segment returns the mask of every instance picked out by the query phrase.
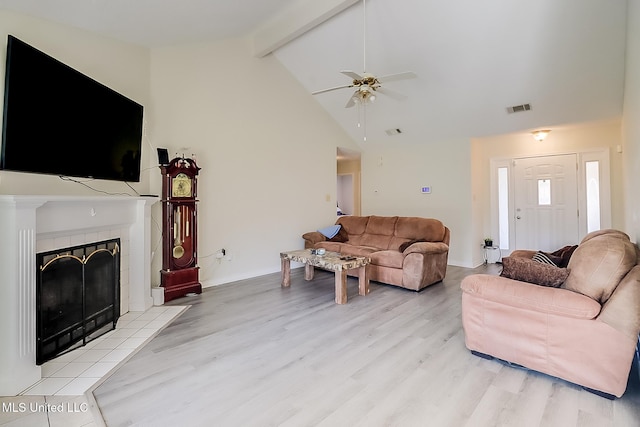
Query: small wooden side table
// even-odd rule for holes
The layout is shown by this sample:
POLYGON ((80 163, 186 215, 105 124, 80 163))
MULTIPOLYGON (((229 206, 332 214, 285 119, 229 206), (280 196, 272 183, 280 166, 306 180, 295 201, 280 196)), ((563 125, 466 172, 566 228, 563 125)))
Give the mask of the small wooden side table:
POLYGON ((335 303, 344 305, 347 301, 347 292, 346 288, 347 276, 347 270, 359 268, 359 295, 367 295, 369 292, 369 280, 366 267, 370 262, 370 258, 357 256, 349 257, 339 253, 328 251, 323 255, 313 255, 309 249, 280 252, 281 262, 282 282, 281 287, 290 287, 290 261, 305 263, 305 280, 309 281, 313 279, 314 273, 314 267, 317 267, 335 272, 335 303))

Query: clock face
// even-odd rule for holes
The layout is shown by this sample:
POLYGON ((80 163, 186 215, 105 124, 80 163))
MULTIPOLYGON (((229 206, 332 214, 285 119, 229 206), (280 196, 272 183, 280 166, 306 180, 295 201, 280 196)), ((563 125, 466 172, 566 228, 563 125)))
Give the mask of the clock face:
POLYGON ((192 197, 192 181, 185 173, 180 173, 174 177, 172 183, 172 197, 192 197))

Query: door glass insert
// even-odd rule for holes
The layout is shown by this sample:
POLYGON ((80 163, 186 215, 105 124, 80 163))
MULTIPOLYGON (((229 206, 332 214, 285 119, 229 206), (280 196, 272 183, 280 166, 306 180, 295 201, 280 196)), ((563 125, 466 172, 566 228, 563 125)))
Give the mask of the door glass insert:
POLYGON ((543 206, 551 206, 551 179, 538 179, 538 205, 543 206))
POLYGON ((508 181, 508 167, 498 167, 498 211, 499 233, 499 245, 500 249, 508 250, 509 236, 509 198, 508 194, 509 190, 508 181))
POLYGON ((599 189, 600 185, 599 168, 599 161, 589 161, 585 163, 586 179, 587 218, 587 233, 601 229, 600 210, 600 194, 599 189))

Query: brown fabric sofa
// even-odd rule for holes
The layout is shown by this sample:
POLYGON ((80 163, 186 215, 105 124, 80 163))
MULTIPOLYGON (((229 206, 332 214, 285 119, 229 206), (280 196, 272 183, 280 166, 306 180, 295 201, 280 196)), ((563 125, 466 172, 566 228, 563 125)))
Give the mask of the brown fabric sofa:
MULTIPOLYGON (((530 283, 499 276, 480 274, 466 277, 462 282, 462 320, 467 348, 480 356, 488 355, 563 379, 610 398, 621 395, 625 392, 640 328, 640 252, 625 233, 614 230, 602 230, 587 235, 578 246, 568 262, 569 274, 564 283, 557 288, 530 283)), ((515 251, 512 256, 532 258, 533 251, 515 251)))
MULTIPOLYGON (((342 216, 335 222, 343 228, 337 237, 329 240, 318 231, 306 233, 302 236, 305 240, 305 248, 322 248, 347 255, 366 256, 372 259, 367 271, 371 280, 398 286, 416 291, 442 280, 445 276, 447 266, 450 232, 440 220, 416 217, 342 216)), ((357 270, 347 272, 351 275, 357 275, 357 270)))

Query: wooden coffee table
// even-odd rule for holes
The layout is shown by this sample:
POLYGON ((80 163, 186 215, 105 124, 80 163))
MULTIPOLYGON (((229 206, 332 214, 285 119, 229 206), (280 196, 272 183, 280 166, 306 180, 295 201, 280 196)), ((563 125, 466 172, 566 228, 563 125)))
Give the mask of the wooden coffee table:
POLYGON ((369 292, 369 280, 366 267, 370 262, 370 258, 355 256, 349 257, 340 253, 328 251, 323 255, 313 255, 309 249, 280 252, 281 261, 282 281, 281 287, 290 287, 290 261, 305 263, 305 280, 309 281, 313 279, 314 273, 314 267, 317 267, 335 272, 335 303, 344 305, 347 301, 347 292, 346 288, 347 276, 347 270, 359 268, 359 295, 367 295, 369 292))

